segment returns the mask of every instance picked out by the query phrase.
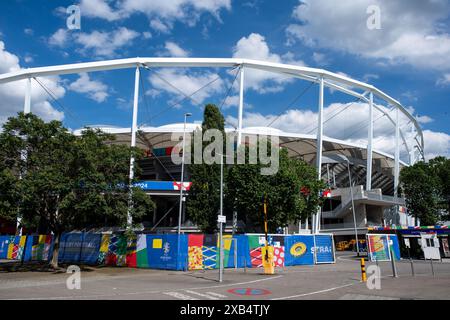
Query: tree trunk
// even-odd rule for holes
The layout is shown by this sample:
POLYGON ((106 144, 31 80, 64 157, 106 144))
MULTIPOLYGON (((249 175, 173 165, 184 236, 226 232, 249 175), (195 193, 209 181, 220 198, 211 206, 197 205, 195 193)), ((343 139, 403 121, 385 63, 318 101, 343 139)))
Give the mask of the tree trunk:
POLYGON ((59 233, 55 233, 55 239, 54 243, 52 260, 51 260, 50 264, 53 268, 57 269, 58 267, 58 261, 59 249, 60 243, 61 233, 57 232, 59 233))

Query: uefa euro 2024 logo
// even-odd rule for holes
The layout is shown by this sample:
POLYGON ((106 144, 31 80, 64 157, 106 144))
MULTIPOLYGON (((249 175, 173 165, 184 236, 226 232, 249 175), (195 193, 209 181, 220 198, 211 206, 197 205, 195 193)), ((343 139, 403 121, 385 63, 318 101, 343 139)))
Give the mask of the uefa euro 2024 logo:
POLYGON ((161 256, 161 259, 166 261, 171 259, 170 255, 169 257, 170 248, 170 244, 169 242, 165 242, 163 246, 163 256, 161 256))

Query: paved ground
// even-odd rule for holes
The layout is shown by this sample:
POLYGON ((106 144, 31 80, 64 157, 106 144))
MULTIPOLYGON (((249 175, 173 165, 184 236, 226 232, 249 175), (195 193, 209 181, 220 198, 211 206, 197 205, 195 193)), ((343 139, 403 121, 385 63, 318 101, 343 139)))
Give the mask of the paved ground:
POLYGON ((381 263, 381 290, 369 290, 365 283, 360 282, 360 262, 348 253, 338 255, 337 263, 332 265, 302 266, 279 269, 274 276, 263 276, 260 269, 226 269, 223 283, 217 282, 218 270, 190 272, 182 272, 121 268, 92 268, 81 273, 81 290, 67 290, 66 283, 69 274, 63 273, 35 272, 0 272, 0 299, 165 299, 202 300, 285 299, 345 299, 356 300, 379 299, 450 299, 450 262, 434 262, 435 276, 432 276, 430 262, 415 261, 415 277, 411 277, 411 268, 408 260, 397 263, 399 278, 393 278, 390 261, 381 263))

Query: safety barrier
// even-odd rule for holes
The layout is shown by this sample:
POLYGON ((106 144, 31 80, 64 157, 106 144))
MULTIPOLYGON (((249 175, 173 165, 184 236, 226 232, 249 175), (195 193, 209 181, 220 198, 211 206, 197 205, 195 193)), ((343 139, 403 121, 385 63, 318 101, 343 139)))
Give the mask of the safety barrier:
MULTIPOLYGON (((198 270, 215 269, 219 267, 220 255, 219 237, 215 235, 201 234, 178 235, 174 234, 111 234, 89 233, 66 233, 61 236, 58 262, 65 263, 117 266, 158 269, 179 270, 198 270)), ((273 257, 275 267, 302 265, 309 265, 335 262, 333 235, 320 234, 322 235, 275 235, 269 236, 269 244, 273 257)), ((265 236, 256 234, 246 234, 242 235, 224 235, 223 241, 224 253, 224 268, 255 268, 262 267, 262 256, 265 251, 265 236)), ((29 261, 49 261, 52 257, 54 241, 52 235, 32 235, 23 237, 7 236, 0 236, 0 259, 5 259, 29 261)))

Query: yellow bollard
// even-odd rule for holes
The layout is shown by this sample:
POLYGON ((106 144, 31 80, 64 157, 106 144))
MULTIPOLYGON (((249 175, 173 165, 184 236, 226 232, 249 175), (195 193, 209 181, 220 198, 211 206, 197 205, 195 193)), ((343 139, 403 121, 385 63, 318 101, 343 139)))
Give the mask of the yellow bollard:
POLYGON ((362 282, 366 282, 367 280, 367 278, 365 266, 365 262, 364 258, 361 258, 360 267, 361 265, 361 276, 362 282))
POLYGON ((262 262, 264 270, 264 274, 273 275, 275 270, 274 265, 273 257, 274 253, 274 249, 272 246, 268 246, 266 247, 262 247, 262 262), (266 251, 268 248, 268 253, 266 258, 266 251))

